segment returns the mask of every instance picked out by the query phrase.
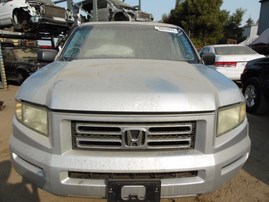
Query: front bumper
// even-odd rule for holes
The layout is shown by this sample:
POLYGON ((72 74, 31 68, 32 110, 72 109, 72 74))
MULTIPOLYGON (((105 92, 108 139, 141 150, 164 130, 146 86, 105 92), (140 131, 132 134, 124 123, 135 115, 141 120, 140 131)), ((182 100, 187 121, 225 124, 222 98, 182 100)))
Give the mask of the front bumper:
MULTIPOLYGON (((99 173, 157 173, 192 172, 197 174, 190 176, 181 176, 173 178, 161 178, 161 198, 196 195, 212 192, 231 179, 240 169, 248 158, 250 150, 250 140, 248 136, 248 125, 246 120, 241 126, 227 134, 233 139, 230 143, 220 140, 215 141, 216 148, 214 153, 201 152, 195 149, 191 150, 134 151, 101 151, 97 150, 89 151, 82 151, 66 150, 66 152, 57 154, 52 154, 49 147, 41 147, 33 142, 29 143, 30 139, 25 139, 23 134, 31 133, 31 130, 26 128, 21 129, 20 124, 14 119, 14 126, 13 130, 16 135, 12 135, 10 141, 10 148, 11 160, 16 171, 30 181, 43 189, 56 195, 73 196, 84 196, 96 198, 107 198, 107 179, 103 179, 77 178, 72 175, 73 172, 86 174, 99 173), (225 147, 226 143, 230 147, 225 147)), ((40 136, 40 141, 44 141, 45 137, 40 136)), ((67 147, 65 144, 61 147, 67 147)))

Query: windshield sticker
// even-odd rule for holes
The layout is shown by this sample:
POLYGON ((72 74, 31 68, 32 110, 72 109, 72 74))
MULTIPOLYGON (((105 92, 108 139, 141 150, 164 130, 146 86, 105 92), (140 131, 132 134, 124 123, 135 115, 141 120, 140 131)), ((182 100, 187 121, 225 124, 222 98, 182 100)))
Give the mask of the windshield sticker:
POLYGON ((176 28, 164 27, 155 26, 155 29, 162 32, 166 32, 178 34, 179 33, 177 29, 176 28))

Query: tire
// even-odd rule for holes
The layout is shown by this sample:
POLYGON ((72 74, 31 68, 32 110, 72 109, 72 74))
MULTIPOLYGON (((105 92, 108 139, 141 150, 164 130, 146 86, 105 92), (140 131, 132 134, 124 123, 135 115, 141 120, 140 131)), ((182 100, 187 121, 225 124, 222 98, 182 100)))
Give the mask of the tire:
POLYGON ((19 24, 18 19, 18 13, 16 12, 13 16, 13 20, 15 24, 19 24))
POLYGON ((243 85, 243 94, 246 100, 246 106, 247 112, 251 113, 252 114, 262 114, 266 112, 267 112, 268 108, 266 105, 266 100, 262 91, 262 88, 260 80, 258 78, 254 77, 255 78, 250 78, 246 80, 246 81, 243 85))
POLYGON ((16 72, 16 81, 19 85, 23 83, 24 79, 25 81, 29 75, 28 73, 22 70, 20 70, 16 72))
POLYGON ((18 15, 18 11, 16 11, 13 15, 13 27, 14 31, 22 31, 21 25, 19 24, 18 15))

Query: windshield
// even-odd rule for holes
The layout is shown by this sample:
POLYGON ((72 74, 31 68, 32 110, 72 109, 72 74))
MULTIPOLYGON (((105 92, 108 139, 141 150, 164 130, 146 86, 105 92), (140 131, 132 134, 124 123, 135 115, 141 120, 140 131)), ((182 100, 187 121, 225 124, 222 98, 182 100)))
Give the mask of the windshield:
POLYGON ((130 58, 131 59, 144 59, 163 60, 186 61, 192 63, 198 63, 198 59, 193 47, 184 33, 180 29, 164 27, 141 25, 133 24, 135 25, 109 24, 96 25, 82 26, 77 28, 65 46, 63 51, 59 59, 66 61, 77 59, 107 59, 111 58, 124 59, 130 58))
POLYGON ((217 55, 238 55, 253 54, 257 54, 257 52, 256 52, 250 48, 245 46, 224 46, 222 47, 215 47, 215 51, 217 55))

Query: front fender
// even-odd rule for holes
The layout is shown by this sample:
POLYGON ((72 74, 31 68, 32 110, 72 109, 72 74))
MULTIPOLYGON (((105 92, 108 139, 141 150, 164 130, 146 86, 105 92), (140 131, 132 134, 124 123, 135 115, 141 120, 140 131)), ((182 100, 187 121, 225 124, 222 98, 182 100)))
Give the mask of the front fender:
POLYGON ((18 13, 23 11, 24 12, 28 13, 30 16, 34 16, 36 15, 36 11, 35 7, 30 6, 27 2, 26 4, 15 5, 17 6, 13 9, 13 13, 12 13, 14 17, 14 14, 18 13))

